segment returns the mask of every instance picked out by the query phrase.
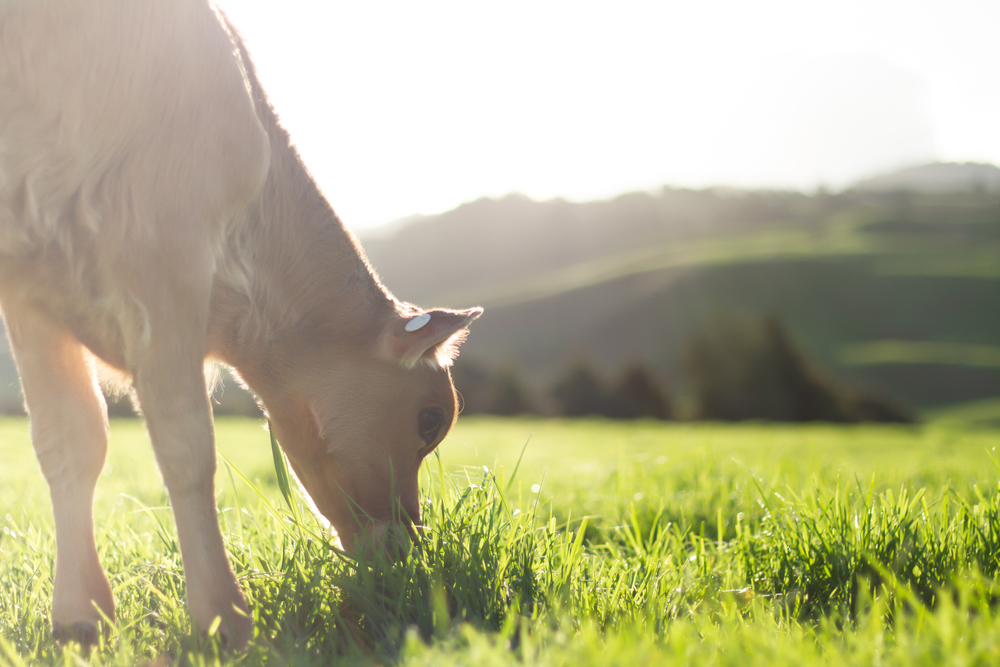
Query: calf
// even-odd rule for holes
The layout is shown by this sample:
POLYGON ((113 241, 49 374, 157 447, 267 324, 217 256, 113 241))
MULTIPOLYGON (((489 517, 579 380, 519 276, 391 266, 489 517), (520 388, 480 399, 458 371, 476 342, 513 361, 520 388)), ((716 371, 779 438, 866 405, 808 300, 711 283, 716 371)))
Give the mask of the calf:
POLYGON ((0 0, 0 299, 29 414, 34 448, 52 495, 57 545, 52 621, 57 635, 93 641, 102 615, 114 619, 114 599, 95 546, 92 512, 94 488, 106 457, 108 422, 96 371, 105 365, 129 379, 142 410, 175 515, 191 613, 202 631, 221 616, 220 631, 231 646, 244 646, 252 630, 244 598, 228 562, 214 507, 215 442, 204 370, 206 359, 227 363, 258 394, 297 477, 348 550, 386 535, 400 506, 405 523, 419 526, 418 467, 456 420, 456 399, 448 368, 479 309, 423 311, 395 299, 384 287, 307 172, 265 97, 242 42, 207 0, 0 0))

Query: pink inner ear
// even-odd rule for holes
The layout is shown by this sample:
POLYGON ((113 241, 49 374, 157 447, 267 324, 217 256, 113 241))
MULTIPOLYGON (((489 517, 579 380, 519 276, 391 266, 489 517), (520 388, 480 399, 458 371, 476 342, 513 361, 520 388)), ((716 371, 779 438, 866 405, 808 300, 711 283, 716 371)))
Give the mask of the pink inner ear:
POLYGON ((435 346, 429 352, 433 353, 435 361, 439 367, 443 368, 450 367, 458 357, 460 345, 466 340, 469 333, 468 329, 461 329, 444 341, 435 346))
POLYGON ((456 311, 441 309, 423 313, 409 319, 403 325, 398 319, 395 328, 396 334, 392 336, 391 354, 402 366, 411 367, 427 355, 429 361, 435 362, 442 367, 449 366, 458 354, 458 347, 467 335, 466 326, 482 313, 480 308, 461 311, 456 311))

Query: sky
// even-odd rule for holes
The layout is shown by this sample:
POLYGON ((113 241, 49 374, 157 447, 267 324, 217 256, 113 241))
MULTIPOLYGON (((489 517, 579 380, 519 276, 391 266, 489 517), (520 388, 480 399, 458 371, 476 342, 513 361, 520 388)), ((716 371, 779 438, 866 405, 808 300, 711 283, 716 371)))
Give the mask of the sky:
POLYGON ((719 185, 792 189, 843 188, 864 177, 935 160, 1000 163, 1000 1, 996 0, 757 0, 751 2, 619 0, 602 2, 550 0, 461 1, 215 0, 243 34, 269 97, 312 173, 344 222, 356 231, 416 214, 434 214, 478 198, 519 192, 536 199, 592 200, 668 185, 699 188, 719 185))

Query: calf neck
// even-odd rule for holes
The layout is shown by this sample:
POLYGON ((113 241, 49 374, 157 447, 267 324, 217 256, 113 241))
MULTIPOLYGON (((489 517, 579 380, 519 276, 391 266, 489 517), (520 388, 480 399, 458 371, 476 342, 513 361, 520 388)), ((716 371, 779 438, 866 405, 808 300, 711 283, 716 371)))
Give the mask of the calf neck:
POLYGON ((96 378, 101 365, 129 380, 142 410, 175 515, 192 615, 202 630, 221 617, 220 631, 232 646, 243 646, 252 632, 244 598, 226 557, 214 505, 215 441, 203 367, 207 359, 228 363, 259 396, 291 465, 319 512, 331 522, 347 550, 388 533, 394 521, 411 532, 420 523, 417 468, 452 426, 458 410, 448 368, 479 309, 424 311, 396 300, 380 283, 355 242, 319 191, 275 118, 240 38, 206 0, 64 0, 0 0, 0 300, 30 417, 33 443, 52 495, 57 541, 53 613, 55 633, 92 641, 102 615, 114 620, 114 597, 97 555, 92 515, 93 493, 108 448, 106 406, 96 378))

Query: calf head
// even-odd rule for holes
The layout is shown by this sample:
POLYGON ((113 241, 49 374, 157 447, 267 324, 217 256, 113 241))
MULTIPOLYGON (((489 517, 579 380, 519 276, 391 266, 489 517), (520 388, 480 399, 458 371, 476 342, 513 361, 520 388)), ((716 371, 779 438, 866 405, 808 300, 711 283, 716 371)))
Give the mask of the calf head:
POLYGON ((361 348, 341 349, 331 355, 329 345, 322 353, 296 355, 296 389, 274 406, 268 405, 276 435, 288 455, 290 465, 319 512, 332 523, 345 549, 353 552, 366 543, 378 543, 393 551, 396 540, 408 533, 413 538, 421 525, 418 478, 421 462, 443 439, 457 418, 458 406, 449 368, 467 332, 466 327, 483 312, 481 308, 460 311, 438 310, 393 315, 382 327, 380 334, 361 348))

